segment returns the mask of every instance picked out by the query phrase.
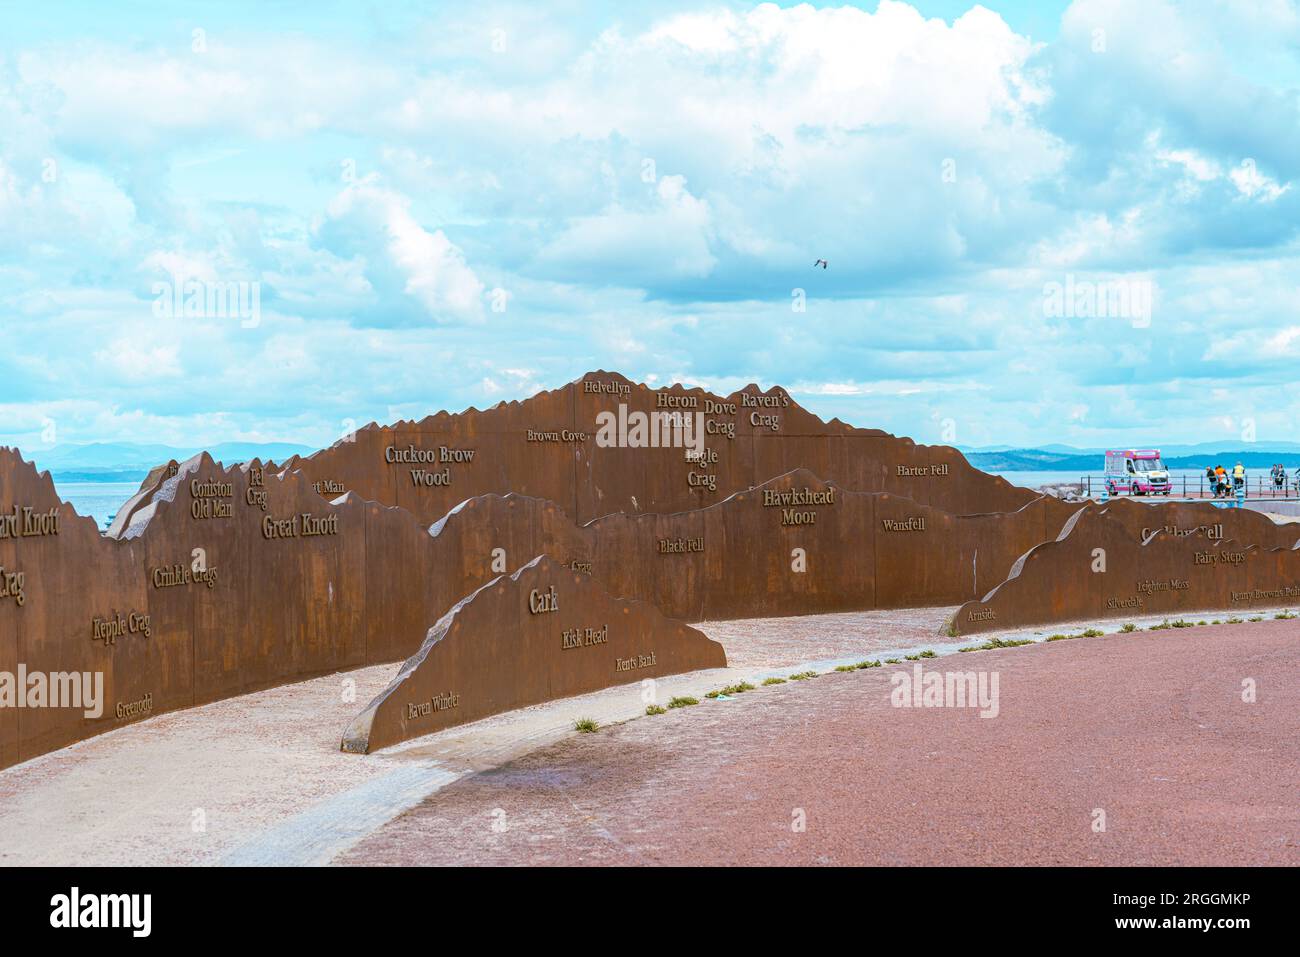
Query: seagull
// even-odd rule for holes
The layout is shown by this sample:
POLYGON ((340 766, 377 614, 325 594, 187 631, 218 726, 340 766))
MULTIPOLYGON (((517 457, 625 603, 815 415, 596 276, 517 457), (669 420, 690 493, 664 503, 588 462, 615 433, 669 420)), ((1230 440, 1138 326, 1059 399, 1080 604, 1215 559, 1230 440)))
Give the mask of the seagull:
POLYGON ((814 268, 819 265, 825 270, 828 265, 827 261, 823 259, 818 259, 814 264, 814 268))

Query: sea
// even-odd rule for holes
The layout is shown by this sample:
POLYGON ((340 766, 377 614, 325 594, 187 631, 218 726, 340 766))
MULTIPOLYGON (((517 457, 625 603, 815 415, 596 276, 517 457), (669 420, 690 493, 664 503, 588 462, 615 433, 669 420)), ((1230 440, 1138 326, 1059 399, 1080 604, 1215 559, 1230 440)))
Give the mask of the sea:
POLYGON ((102 532, 107 529, 118 509, 140 489, 140 482, 123 483, 109 482, 56 482, 56 490, 59 496, 73 506, 79 515, 95 518, 102 532))

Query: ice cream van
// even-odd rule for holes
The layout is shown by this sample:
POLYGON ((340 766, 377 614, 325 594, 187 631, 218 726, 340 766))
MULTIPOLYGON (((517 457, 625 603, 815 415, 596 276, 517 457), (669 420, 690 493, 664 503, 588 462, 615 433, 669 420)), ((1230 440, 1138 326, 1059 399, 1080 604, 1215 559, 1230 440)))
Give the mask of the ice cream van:
POLYGON ((1105 480, 1109 494, 1114 495, 1124 492, 1134 495, 1163 494, 1167 496, 1170 492, 1169 474, 1162 461, 1159 449, 1140 450, 1110 450, 1106 451, 1105 480))

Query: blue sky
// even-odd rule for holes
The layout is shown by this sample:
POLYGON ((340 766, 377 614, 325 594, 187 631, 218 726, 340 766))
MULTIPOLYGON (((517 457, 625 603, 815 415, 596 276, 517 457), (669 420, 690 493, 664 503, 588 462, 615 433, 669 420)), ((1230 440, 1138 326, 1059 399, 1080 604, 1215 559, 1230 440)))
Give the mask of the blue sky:
POLYGON ((55 442, 117 440, 192 445, 244 439, 327 444, 357 424, 520 397, 602 367, 658 384, 680 381, 726 393, 751 381, 783 384, 815 412, 933 442, 1104 445, 1298 438, 1300 336, 1300 12, 1291 0, 996 2, 981 6, 947 0, 835 6, 672 3, 432 4, 0 4, 0 440, 36 450, 55 442), (164 308, 192 289, 244 291, 249 313, 164 308))

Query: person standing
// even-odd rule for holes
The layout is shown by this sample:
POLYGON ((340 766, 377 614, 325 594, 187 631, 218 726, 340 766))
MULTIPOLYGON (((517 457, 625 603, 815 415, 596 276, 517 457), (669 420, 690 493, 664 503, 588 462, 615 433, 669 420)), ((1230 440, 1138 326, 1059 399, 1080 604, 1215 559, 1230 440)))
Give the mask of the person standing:
POLYGON ((1234 491, 1239 491, 1244 493, 1244 488, 1246 480, 1246 472, 1242 463, 1239 460, 1234 467, 1232 475, 1234 491))

